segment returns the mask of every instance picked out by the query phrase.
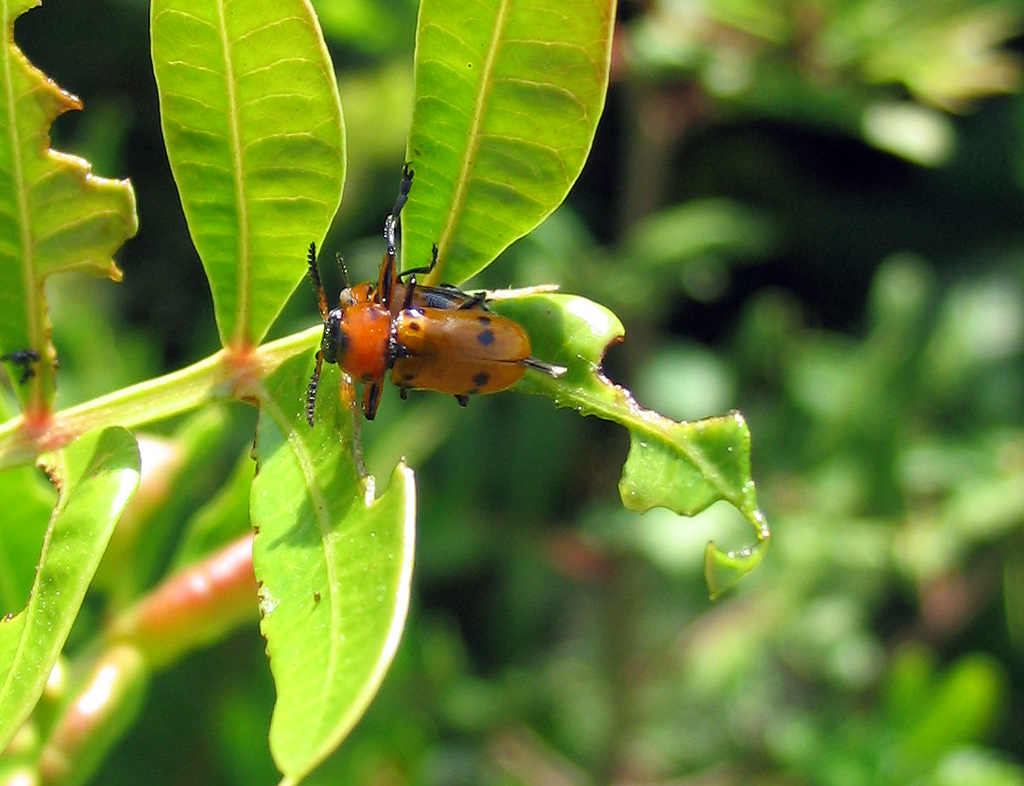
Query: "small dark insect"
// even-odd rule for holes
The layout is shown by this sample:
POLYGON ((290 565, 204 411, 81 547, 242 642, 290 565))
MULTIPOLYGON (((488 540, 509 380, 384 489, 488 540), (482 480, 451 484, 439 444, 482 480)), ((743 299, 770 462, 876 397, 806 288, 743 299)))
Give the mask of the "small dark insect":
POLYGON ((21 369, 19 384, 24 384, 35 375, 34 364, 39 361, 39 355, 35 350, 28 349, 3 354, 0 358, 0 361, 9 361, 21 369))

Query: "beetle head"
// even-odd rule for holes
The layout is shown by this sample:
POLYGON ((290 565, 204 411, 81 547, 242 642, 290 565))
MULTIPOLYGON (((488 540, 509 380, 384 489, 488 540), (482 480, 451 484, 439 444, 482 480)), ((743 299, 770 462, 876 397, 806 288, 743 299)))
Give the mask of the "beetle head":
POLYGON ((320 348, 322 357, 325 362, 337 364, 339 357, 344 355, 348 342, 348 335, 343 326, 344 318, 344 310, 336 307, 329 312, 325 321, 320 348))

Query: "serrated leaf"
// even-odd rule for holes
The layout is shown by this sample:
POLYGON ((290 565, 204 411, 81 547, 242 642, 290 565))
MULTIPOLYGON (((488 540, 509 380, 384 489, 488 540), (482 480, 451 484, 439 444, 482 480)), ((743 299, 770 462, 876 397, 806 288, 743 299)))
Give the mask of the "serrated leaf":
POLYGON ((65 111, 82 108, 78 99, 64 91, 28 62, 13 40, 14 19, 39 2, 31 0, 0 0, 0 203, 0 314, 0 354, 33 349, 43 361, 35 364, 35 376, 17 390, 23 407, 43 411, 53 408, 55 352, 51 344, 43 287, 46 276, 66 270, 82 270, 119 280, 122 275, 111 259, 115 250, 138 230, 134 198, 130 183, 92 176, 88 161, 49 149, 49 129, 54 119, 65 111))
POLYGON ((607 346, 622 339, 625 332, 618 318, 605 307, 580 297, 560 294, 536 294, 524 298, 495 301, 494 309, 525 325, 531 336, 535 357, 568 367, 564 377, 557 379, 529 370, 518 388, 550 396, 557 406, 573 408, 583 415, 592 415, 624 425, 630 432, 630 448, 618 490, 625 508, 640 512, 662 506, 682 515, 693 516, 720 499, 732 504, 755 528, 757 543, 736 553, 723 553, 710 546, 706 555, 706 580, 714 596, 758 564, 771 535, 767 522, 757 505, 756 490, 750 472, 750 433, 740 412, 693 422, 678 422, 639 406, 628 391, 606 379, 600 366, 607 346))
POLYGON ((483 269, 508 245, 534 228, 562 202, 586 160, 606 98, 615 0, 569 0, 565 2, 478 0, 470 6, 439 0, 425 0, 420 5, 415 60, 416 99, 407 154, 415 172, 414 190, 403 217, 406 267, 425 265, 436 242, 439 262, 430 279, 459 283, 483 269))
POLYGON ((359 413, 339 405, 334 367, 324 368, 314 429, 306 424, 303 404, 305 384, 313 359, 303 356, 285 363, 266 381, 259 396, 260 416, 256 447, 258 470, 252 489, 251 516, 256 532, 252 557, 260 591, 263 634, 278 695, 270 730, 270 748, 280 770, 297 781, 335 750, 371 701, 395 652, 408 607, 414 542, 414 490, 411 470, 400 464, 383 496, 372 501, 372 479, 360 477, 353 447, 353 420, 359 413))
POLYGON ((154 0, 151 9, 152 54, 159 95, 164 141, 189 228, 211 286, 221 343, 241 347, 258 344, 305 273, 305 253, 311 240, 321 241, 340 203, 345 167, 344 127, 333 67, 312 8, 307 0, 154 0))
POLYGON ((88 432, 57 453, 42 458, 60 493, 44 543, 28 605, 19 614, 0 619, 0 751, 7 745, 32 710, 61 651, 118 518, 139 483, 140 456, 133 436, 120 427, 88 432))

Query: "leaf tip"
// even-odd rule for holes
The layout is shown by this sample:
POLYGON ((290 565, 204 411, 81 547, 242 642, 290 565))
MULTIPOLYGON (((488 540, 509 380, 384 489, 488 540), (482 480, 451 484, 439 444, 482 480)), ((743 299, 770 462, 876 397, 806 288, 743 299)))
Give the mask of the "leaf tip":
POLYGON ((725 552, 716 547, 713 541, 709 541, 705 549, 704 576, 711 600, 715 600, 738 583, 743 577, 757 566, 766 552, 772 535, 766 518, 760 510, 756 510, 752 516, 755 525, 758 529, 757 541, 736 551, 725 552))

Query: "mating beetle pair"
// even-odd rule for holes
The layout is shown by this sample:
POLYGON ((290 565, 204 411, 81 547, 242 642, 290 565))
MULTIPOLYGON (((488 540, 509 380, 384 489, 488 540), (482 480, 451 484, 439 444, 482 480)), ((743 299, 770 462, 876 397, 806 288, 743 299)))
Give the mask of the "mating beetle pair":
POLYGON ((436 263, 437 248, 430 266, 398 273, 397 268, 397 245, 400 232, 399 217, 411 188, 413 172, 406 164, 397 201, 384 226, 386 249, 376 286, 368 282, 342 289, 339 306, 329 310, 316 263, 315 243, 309 248, 309 272, 317 293, 324 329, 306 399, 306 419, 313 425, 316 394, 323 361, 337 364, 363 385, 362 409, 366 419, 374 419, 388 368, 404 399, 409 389, 427 389, 454 395, 463 407, 471 395, 499 392, 515 384, 529 367, 557 378, 567 369, 532 358, 530 338, 518 323, 489 311, 484 293, 473 295, 447 284, 437 287, 417 285, 416 274, 429 272, 436 263))

